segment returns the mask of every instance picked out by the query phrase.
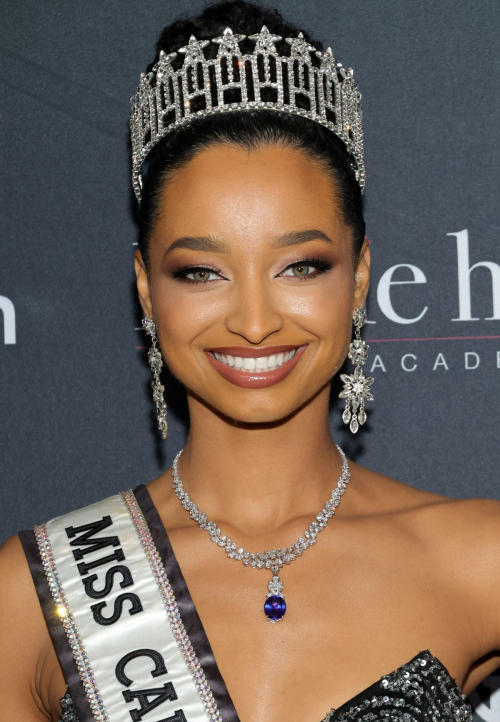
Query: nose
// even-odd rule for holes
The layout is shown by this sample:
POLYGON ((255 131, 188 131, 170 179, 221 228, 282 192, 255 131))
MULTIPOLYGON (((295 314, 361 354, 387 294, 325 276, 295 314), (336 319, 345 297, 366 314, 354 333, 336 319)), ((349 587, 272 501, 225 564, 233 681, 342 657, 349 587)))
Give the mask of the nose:
POLYGON ((230 299, 230 305, 226 315, 226 327, 230 332, 240 336, 253 345, 258 345, 268 337, 282 328, 284 319, 282 314, 278 308, 276 295, 267 283, 261 279, 247 276, 244 280, 234 284, 234 289, 230 299))

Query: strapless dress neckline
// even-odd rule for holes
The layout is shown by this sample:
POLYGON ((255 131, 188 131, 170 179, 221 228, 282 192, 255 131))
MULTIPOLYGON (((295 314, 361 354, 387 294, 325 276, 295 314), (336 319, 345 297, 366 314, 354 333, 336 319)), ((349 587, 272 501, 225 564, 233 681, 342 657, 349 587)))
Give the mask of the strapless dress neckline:
MULTIPOLYGON (((321 722, 432 722, 438 721, 463 722, 473 722, 473 713, 471 707, 456 681, 442 662, 427 649, 416 654, 410 661, 403 664, 390 673, 386 674, 337 708, 330 710, 321 722)), ((70 694, 67 690, 60 701, 62 710, 59 722, 80 722, 70 694)))

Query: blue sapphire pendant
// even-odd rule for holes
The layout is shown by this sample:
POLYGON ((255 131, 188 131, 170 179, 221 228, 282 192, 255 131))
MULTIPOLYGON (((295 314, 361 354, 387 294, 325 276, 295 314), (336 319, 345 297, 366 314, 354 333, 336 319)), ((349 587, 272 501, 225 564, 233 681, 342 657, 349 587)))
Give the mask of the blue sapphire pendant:
POLYGON ((269 621, 274 623, 282 620, 286 611, 286 604, 282 592, 284 585, 279 579, 279 575, 274 575, 272 579, 268 584, 269 593, 268 594, 264 606, 264 611, 269 621))

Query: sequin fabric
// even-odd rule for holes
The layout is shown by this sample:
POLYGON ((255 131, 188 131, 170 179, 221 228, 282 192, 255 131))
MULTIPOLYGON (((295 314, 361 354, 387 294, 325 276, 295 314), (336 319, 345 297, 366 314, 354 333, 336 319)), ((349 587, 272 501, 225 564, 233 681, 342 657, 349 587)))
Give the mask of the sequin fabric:
MULTIPOLYGON (((335 710, 331 710, 321 722, 473 722, 473 714, 471 706, 455 681, 441 662, 427 651, 420 653, 410 661, 389 674, 385 675, 375 683, 335 710)), ((67 692, 61 700, 62 714, 58 722, 79 722, 70 694, 67 692)))
POLYGON ((418 654, 411 660, 394 671, 386 675, 337 709, 332 709, 322 722, 473 722, 472 708, 458 685, 441 662, 427 650, 418 654))
POLYGON ((70 693, 67 691, 64 696, 64 697, 60 699, 61 707, 62 712, 58 722, 80 722, 76 712, 70 693))

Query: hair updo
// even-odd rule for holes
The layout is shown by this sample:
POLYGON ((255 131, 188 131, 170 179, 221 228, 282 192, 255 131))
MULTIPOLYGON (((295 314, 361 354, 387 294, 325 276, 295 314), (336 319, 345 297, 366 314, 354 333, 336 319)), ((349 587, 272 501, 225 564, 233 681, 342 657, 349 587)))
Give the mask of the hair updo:
MULTIPOLYGON (((251 151, 267 145, 277 145, 300 150, 306 154, 330 175, 335 191, 336 201, 344 223, 351 230, 353 246, 353 258, 356 263, 363 244, 365 233, 361 191, 350 164, 347 151, 342 141, 329 129, 310 119, 274 110, 252 109, 242 110, 195 119, 188 125, 172 131, 151 150, 143 166, 143 180, 142 197, 139 215, 139 234, 138 243, 147 269, 149 270, 149 244, 152 232, 159 215, 160 196, 165 183, 200 151, 220 143, 231 144, 251 151)), ((226 0, 207 6, 198 17, 179 19, 164 28, 157 42, 155 60, 147 67, 149 72, 157 61, 161 50, 168 54, 188 43, 192 34, 199 40, 208 40, 221 35, 228 25, 234 33, 247 35, 259 32, 265 24, 271 33, 282 36, 282 40, 275 43, 278 53, 287 56, 289 47, 284 38, 298 35, 301 29, 305 39, 318 50, 323 50, 323 44, 313 38, 305 31, 286 21, 276 9, 265 8, 245 0, 226 0)), ((207 59, 216 58, 218 46, 210 42, 203 51, 207 59)), ((254 43, 246 38, 239 45, 243 54, 253 52, 254 43)), ((174 69, 182 66, 183 58, 178 55, 172 63, 174 69)), ((228 94, 225 101, 234 102, 228 94)))

